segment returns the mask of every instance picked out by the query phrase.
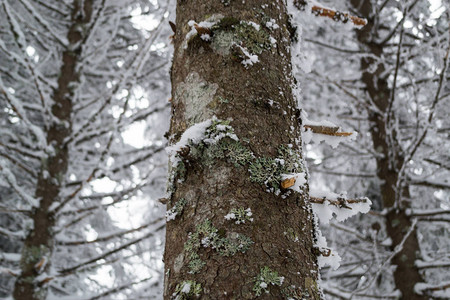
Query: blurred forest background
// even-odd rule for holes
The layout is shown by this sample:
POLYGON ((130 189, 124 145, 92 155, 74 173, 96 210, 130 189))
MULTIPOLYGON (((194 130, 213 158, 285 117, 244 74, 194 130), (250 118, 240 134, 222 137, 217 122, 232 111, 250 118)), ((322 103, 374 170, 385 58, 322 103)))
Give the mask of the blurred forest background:
MULTIPOLYGON (((0 299, 15 296, 20 288, 47 295, 47 299, 162 299, 165 206, 157 201, 165 195, 167 162, 165 133, 168 129, 170 114, 171 21, 175 19, 175 0, 94 0, 88 1, 0 0, 0 299)), ((343 223, 320 224, 329 244, 342 256, 341 267, 335 270, 327 266, 322 268, 322 286, 326 299, 397 299, 401 293, 407 299, 448 299, 450 292, 449 109, 449 2, 436 0, 322 0, 320 5, 368 19, 368 26, 356 28, 347 22, 318 17, 301 1, 295 0, 291 15, 299 37, 293 46, 295 75, 301 88, 303 123, 327 120, 358 136, 353 141, 343 140, 337 149, 312 141, 304 146, 312 187, 353 197, 366 196, 373 202, 371 213, 355 216, 343 223)))

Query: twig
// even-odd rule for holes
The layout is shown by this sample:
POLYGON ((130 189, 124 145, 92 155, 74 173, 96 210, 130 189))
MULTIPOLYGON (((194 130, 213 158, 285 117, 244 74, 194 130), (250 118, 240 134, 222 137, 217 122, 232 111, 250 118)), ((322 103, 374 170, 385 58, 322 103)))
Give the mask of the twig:
MULTIPOLYGON (((314 4, 311 8, 311 12, 315 15, 329 18, 335 21, 339 21, 343 23, 350 21, 355 25, 359 26, 363 26, 367 24, 367 20, 363 18, 356 17, 339 11, 321 7, 314 4)), ((305 10, 308 4, 306 0, 295 0, 294 5, 300 10, 305 10)))
POLYGON ((309 200, 311 203, 324 204, 327 200, 329 204, 334 205, 341 208, 351 209, 353 209, 346 204, 364 203, 367 203, 367 198, 346 199, 344 198, 339 197, 335 200, 327 199, 326 197, 320 198, 316 197, 312 197, 310 196, 309 200))

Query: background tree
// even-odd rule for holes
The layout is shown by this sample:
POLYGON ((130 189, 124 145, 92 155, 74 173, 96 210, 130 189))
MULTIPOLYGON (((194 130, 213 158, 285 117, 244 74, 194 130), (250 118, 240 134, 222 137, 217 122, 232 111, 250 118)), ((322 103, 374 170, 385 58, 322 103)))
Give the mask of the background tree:
POLYGON ((444 7, 432 5, 427 1, 343 1, 340 7, 368 19, 368 24, 354 34, 331 20, 327 26, 318 26, 313 18, 306 18, 304 25, 312 29, 304 33, 304 49, 316 57, 311 73, 304 77, 304 106, 312 120, 327 119, 358 132, 357 147, 345 143, 341 149, 333 150, 324 148, 311 152, 313 183, 320 184, 324 180, 353 193, 369 195, 377 209, 369 219, 367 215, 344 226, 332 223, 330 230, 340 238, 336 242, 349 263, 337 273, 331 272, 324 276, 327 281, 325 292, 343 299, 356 295, 363 297, 397 297, 401 293, 404 299, 427 299, 429 295, 445 297, 445 290, 449 287, 445 269, 448 265, 447 227, 448 201, 448 168, 444 165, 449 156, 444 152, 448 142, 446 130, 448 94, 446 86, 449 47, 448 20, 444 7), (317 100, 325 104, 318 106, 317 100))
POLYGON ((139 298, 142 293, 147 298, 157 296, 161 265, 157 250, 161 245, 161 234, 164 227, 160 208, 152 201, 160 195, 164 177, 164 144, 158 119, 167 113, 167 87, 164 83, 168 73, 167 62, 168 30, 160 25, 168 17, 170 2, 82 0, 66 1, 21 0, 17 1, 1 0, 0 5, 0 168, 1 234, 2 296, 13 295, 15 299, 45 299, 48 294, 91 299, 114 297, 115 293, 139 298), (146 128, 145 122, 155 130, 148 143, 135 131, 146 128), (122 210, 130 210, 134 215, 132 220, 123 218, 122 210), (136 213, 145 206, 145 213, 136 213))

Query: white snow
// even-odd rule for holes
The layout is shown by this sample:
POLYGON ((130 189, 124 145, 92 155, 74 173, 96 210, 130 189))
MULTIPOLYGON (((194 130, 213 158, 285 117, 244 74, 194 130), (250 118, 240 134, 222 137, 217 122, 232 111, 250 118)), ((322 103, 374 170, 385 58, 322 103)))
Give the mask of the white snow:
POLYGON ((270 29, 273 29, 274 30, 279 28, 279 26, 276 22, 276 20, 272 19, 269 20, 271 21, 266 22, 266 27, 270 29))
POLYGON ((328 120, 316 121, 308 120, 306 112, 302 111, 302 118, 304 126, 302 126, 302 137, 304 144, 308 144, 312 142, 316 144, 320 144, 323 140, 327 144, 331 146, 332 148, 336 148, 341 142, 351 141, 355 140, 357 136, 357 132, 352 132, 351 136, 332 136, 324 134, 314 133, 308 128, 303 127, 306 125, 314 126, 333 127, 340 127, 328 120))
POLYGON ((19 262, 21 258, 21 254, 15 253, 0 253, 0 257, 3 261, 4 260, 12 262, 19 262))
POLYGON ((322 234, 320 230, 316 227, 317 242, 315 246, 324 251, 328 251, 329 248, 331 251, 329 256, 325 256, 321 255, 318 256, 318 260, 319 268, 321 268, 325 266, 325 265, 329 265, 333 270, 337 270, 340 266, 341 258, 337 252, 335 250, 331 249, 327 246, 327 242, 325 238, 322 234))
POLYGON ((241 21, 241 24, 247 24, 252 26, 253 27, 258 31, 260 30, 260 25, 254 22, 250 21, 241 21))
POLYGON ((329 145, 333 148, 337 148, 338 145, 342 142, 348 141, 352 141, 356 139, 357 133, 355 132, 354 131, 352 135, 344 137, 342 136, 329 136, 329 135, 313 133, 311 130, 307 130, 303 129, 304 130, 302 134, 303 140, 305 144, 310 144, 308 143, 312 142, 316 144, 320 144, 322 141, 329 145))
POLYGON ((196 123, 196 124, 188 128, 182 135, 179 141, 175 144, 171 146, 166 147, 166 151, 169 155, 173 156, 174 155, 190 143, 197 144, 202 141, 205 137, 205 132, 208 127, 212 125, 212 120, 210 119, 200 123, 196 123))
MULTIPOLYGON (((210 28, 223 18, 223 16, 219 14, 210 17, 206 20, 198 23, 196 21, 192 20, 188 21, 188 25, 191 29, 186 35, 185 40, 183 46, 184 49, 187 49, 188 44, 190 40, 198 34, 197 30, 195 29, 195 25, 202 28, 210 28)), ((209 41, 211 37, 207 34, 203 34, 199 37, 206 41, 209 41)))
POLYGON ((211 40, 211 36, 210 35, 205 33, 206 34, 202 34, 200 37, 201 39, 205 41, 209 41, 211 40))
POLYGON ((415 284, 414 289, 415 292, 420 295, 424 295, 425 291, 432 289, 433 289, 437 290, 433 292, 433 295, 442 299, 450 299, 450 281, 445 281, 443 282, 438 283, 440 284, 419 283, 415 284))
POLYGON ((176 217, 178 213, 175 210, 171 209, 167 211, 166 212, 165 216, 166 218, 167 223, 168 221, 175 220, 176 217))
POLYGON ((236 217, 234 213, 230 213, 226 215, 223 217, 227 220, 235 219, 236 217))
POLYGON ((247 59, 243 60, 241 63, 245 66, 247 67, 252 65, 255 63, 259 62, 259 59, 257 55, 251 54, 243 47, 239 45, 237 45, 243 52, 245 56, 246 54, 247 59))
POLYGON ((351 207, 351 209, 345 208, 346 207, 341 208, 335 205, 330 204, 329 200, 338 200, 338 198, 346 199, 346 192, 339 194, 334 193, 322 190, 316 190, 310 189, 310 197, 321 198, 327 198, 323 204, 317 203, 312 203, 312 207, 314 212, 318 217, 323 224, 328 224, 332 217, 335 216, 336 220, 340 222, 346 220, 346 219, 359 213, 367 213, 370 209, 372 202, 366 198, 366 202, 356 203, 346 203, 347 206, 351 207))
POLYGON ((12 172, 8 167, 5 160, 0 160, 0 175, 5 178, 6 181, 11 188, 25 201, 30 205, 33 207, 39 207, 40 201, 27 192, 22 186, 17 183, 15 175, 12 172))
POLYGON ((191 284, 189 283, 185 283, 181 291, 183 293, 187 294, 189 293, 191 288, 191 284))

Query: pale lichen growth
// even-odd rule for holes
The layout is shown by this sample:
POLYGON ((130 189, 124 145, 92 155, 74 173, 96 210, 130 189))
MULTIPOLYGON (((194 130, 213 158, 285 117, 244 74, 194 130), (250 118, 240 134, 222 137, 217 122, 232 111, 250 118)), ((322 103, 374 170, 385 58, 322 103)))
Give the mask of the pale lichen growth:
POLYGON ((239 61, 247 67, 259 62, 258 54, 259 55, 265 50, 270 50, 273 44, 270 35, 258 24, 252 21, 241 21, 233 17, 225 17, 210 28, 214 34, 211 40, 211 48, 217 53, 223 56, 231 55, 232 59, 239 61))
POLYGON ((293 242, 298 242, 300 241, 299 236, 295 231, 293 228, 288 228, 283 234, 285 235, 287 239, 293 242))
POLYGON ((218 88, 218 84, 204 81, 196 71, 189 73, 184 82, 180 83, 175 91, 174 104, 183 103, 185 108, 184 117, 188 126, 207 120, 213 116, 213 110, 209 108, 209 104, 213 101, 215 95, 218 88))
POLYGON ((178 154, 176 155, 175 156, 175 162, 169 162, 169 170, 168 174, 167 187, 166 189, 167 193, 167 197, 170 198, 175 190, 175 183, 176 179, 180 183, 184 181, 186 170, 185 164, 178 154))
POLYGON ((176 285, 175 291, 176 292, 172 294, 172 299, 175 300, 185 300, 192 299, 192 297, 199 297, 200 295, 203 291, 201 284, 196 282, 197 281, 190 280, 186 280, 176 285))
POLYGON ((274 271, 268 267, 266 266, 262 268, 261 267, 260 273, 259 275, 255 277, 254 282, 255 280, 255 286, 254 284, 253 291, 255 292, 256 296, 261 296, 263 292, 268 293, 269 293, 269 286, 271 285, 275 285, 280 286, 282 285, 284 281, 284 277, 278 275, 278 272, 274 271))
POLYGON ((176 217, 176 216, 181 215, 187 202, 185 202, 187 201, 183 198, 178 201, 175 204, 172 208, 167 211, 165 215, 166 219, 166 221, 174 220, 176 217))
POLYGON ((316 280, 310 277, 306 277, 305 280, 305 289, 307 289, 303 292, 305 296, 310 297, 306 299, 319 299, 324 297, 321 297, 321 292, 318 284, 316 280))
POLYGON ((50 254, 50 249, 44 245, 40 245, 39 247, 36 246, 24 247, 22 255, 25 259, 21 263, 28 264, 36 264, 40 262, 43 259, 49 256, 50 254))
POLYGON ((189 234, 189 236, 184 248, 187 253, 189 261, 188 265, 191 273, 198 273, 206 263, 200 259, 198 252, 201 248, 210 248, 215 250, 222 256, 232 256, 238 253, 238 252, 245 253, 253 243, 250 238, 238 233, 231 233, 227 235, 223 232, 219 231, 216 227, 214 227, 209 219, 207 219, 197 226, 195 232, 189 234))
POLYGON ((266 186, 268 191, 280 193, 280 185, 286 174, 298 174, 303 172, 303 162, 300 155, 289 146, 281 145, 278 150, 278 154, 276 158, 266 157, 256 157, 251 150, 246 147, 235 134, 231 125, 231 120, 223 120, 213 119, 211 125, 206 129, 204 139, 190 148, 190 155, 201 162, 204 165, 210 167, 219 159, 225 159, 237 167, 242 166, 248 166, 248 170, 250 174, 250 181, 258 183, 266 186))
POLYGON ((249 169, 250 175, 250 181, 265 185, 268 189, 268 191, 279 193, 280 189, 280 183, 282 180, 284 174, 296 174, 303 171, 303 163, 299 154, 291 148, 281 145, 278 150, 278 154, 277 158, 263 157, 256 158, 254 162, 251 163, 249 169))
POLYGON ((250 208, 245 209, 242 207, 238 208, 233 208, 228 214, 224 216, 225 219, 230 220, 234 220, 235 224, 242 224, 246 222, 253 222, 253 215, 250 208))

